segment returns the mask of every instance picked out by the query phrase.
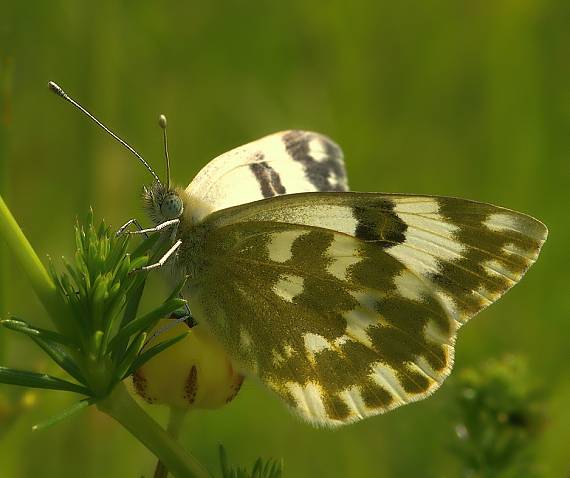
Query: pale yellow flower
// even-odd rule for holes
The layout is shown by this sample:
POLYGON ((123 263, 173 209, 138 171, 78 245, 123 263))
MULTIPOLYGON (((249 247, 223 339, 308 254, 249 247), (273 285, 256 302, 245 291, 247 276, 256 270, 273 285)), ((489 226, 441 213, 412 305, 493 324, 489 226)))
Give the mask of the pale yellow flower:
MULTIPOLYGON (((133 382, 136 392, 148 402, 154 404, 162 404, 181 409, 189 409, 193 408, 210 409, 218 408, 228 403, 238 394, 244 377, 236 371, 221 345, 198 324, 189 330, 186 324, 181 323, 153 339, 146 347, 154 345, 159 341, 163 341, 188 331, 187 337, 162 352, 146 363, 133 374, 133 382)), ((152 333, 165 328, 172 321, 166 319, 160 321, 152 333)))

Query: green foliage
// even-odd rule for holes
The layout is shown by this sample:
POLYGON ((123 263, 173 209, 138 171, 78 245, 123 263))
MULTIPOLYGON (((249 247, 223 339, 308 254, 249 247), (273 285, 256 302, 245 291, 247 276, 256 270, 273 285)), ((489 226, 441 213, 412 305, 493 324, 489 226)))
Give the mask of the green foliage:
POLYGON ((237 467, 232 468, 229 464, 227 454, 222 444, 219 447, 220 462, 222 473, 222 478, 281 478, 283 465, 281 461, 271 459, 265 460, 258 458, 252 467, 251 471, 249 471, 245 468, 237 467))
MULTIPOLYGON (((159 319, 169 315, 186 303, 175 295, 171 295, 165 302, 149 313, 137 318, 137 311, 147 273, 132 273, 148 262, 150 256, 157 254, 159 234, 147 239, 132 252, 128 253, 129 235, 117 237, 103 222, 95 228, 91 212, 84 227, 76 226, 76 252, 73 264, 64 261, 65 272, 60 275, 50 263, 50 274, 62 303, 61 314, 67 314, 66 323, 70 325, 65 331, 52 331, 36 327, 22 320, 13 317, 0 322, 6 328, 29 337, 62 369, 74 379, 77 383, 43 374, 0 367, 0 383, 39 388, 46 388, 76 392, 85 395, 88 400, 80 402, 73 410, 80 409, 108 395, 115 386, 156 354, 181 339, 184 335, 155 345, 141 354, 149 330, 155 326, 159 319)), ((70 415, 64 411, 63 416, 70 415)))
POLYGON ((538 472, 533 465, 533 447, 543 428, 545 417, 543 398, 534 384, 524 360, 518 357, 508 357, 502 360, 490 360, 478 369, 470 368, 462 370, 454 381, 456 412, 456 440, 452 448, 464 467, 464 476, 482 478, 528 478, 538 476, 538 472))

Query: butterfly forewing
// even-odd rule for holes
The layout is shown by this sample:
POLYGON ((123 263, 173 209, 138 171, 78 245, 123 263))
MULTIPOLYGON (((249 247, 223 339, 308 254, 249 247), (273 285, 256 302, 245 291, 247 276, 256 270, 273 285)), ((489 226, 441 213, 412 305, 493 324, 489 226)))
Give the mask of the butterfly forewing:
POLYGON ((241 221, 275 221, 324 227, 353 236, 363 241, 373 243, 406 266, 409 270, 442 289, 449 307, 455 311, 459 321, 464 322, 498 298, 518 281, 536 259, 547 234, 547 229, 541 222, 525 214, 483 203, 450 197, 418 196, 371 193, 320 193, 291 195, 228 210, 225 214, 213 218, 218 224, 241 221))
POLYGON ((186 193, 197 200, 201 207, 195 211, 195 218, 200 219, 209 213, 221 209, 279 195, 303 192, 321 191, 346 191, 348 187, 342 152, 340 148, 328 138, 320 134, 311 132, 292 130, 273 134, 232 150, 214 159, 205 166, 186 189, 186 193))
POLYGON ((449 373, 453 358, 453 342, 459 326, 510 288, 534 261, 546 236, 546 228, 533 218, 503 208, 452 198, 356 193, 315 193, 287 195, 219 211, 204 221, 204 244, 189 293, 192 309, 198 320, 206 323, 244 372, 257 376, 303 417, 316 424, 334 426, 383 412, 431 394, 449 373))

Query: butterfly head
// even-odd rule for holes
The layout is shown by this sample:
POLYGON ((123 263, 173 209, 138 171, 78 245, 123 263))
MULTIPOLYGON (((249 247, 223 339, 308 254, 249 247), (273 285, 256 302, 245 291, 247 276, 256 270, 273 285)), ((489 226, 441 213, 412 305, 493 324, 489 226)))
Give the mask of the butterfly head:
POLYGON ((146 210, 153 221, 157 224, 173 219, 179 218, 182 214, 184 210, 184 204, 180 192, 176 189, 168 188, 162 183, 155 182, 149 187, 144 187, 143 192, 143 197, 146 210))
POLYGON ((160 115, 158 123, 163 131, 163 136, 164 150, 166 162, 166 184, 162 183, 158 178, 150 187, 145 187, 143 191, 143 196, 146 209, 153 221, 157 224, 174 219, 179 218, 182 214, 184 210, 184 203, 182 199, 182 191, 176 188, 171 188, 170 173, 170 166, 167 137, 166 133, 167 121, 165 115, 160 115))

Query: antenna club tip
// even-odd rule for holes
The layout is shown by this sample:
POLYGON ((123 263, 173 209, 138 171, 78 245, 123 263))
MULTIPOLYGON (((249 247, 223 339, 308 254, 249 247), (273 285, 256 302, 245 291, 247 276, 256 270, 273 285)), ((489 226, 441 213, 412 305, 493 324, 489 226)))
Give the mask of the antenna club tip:
POLYGON ((53 81, 49 81, 48 84, 48 88, 53 92, 60 96, 62 96, 65 94, 64 93, 61 87, 54 82, 53 81))
POLYGON ((165 115, 163 114, 162 113, 159 117, 158 122, 159 125, 162 129, 166 129, 167 125, 167 119, 165 115))

